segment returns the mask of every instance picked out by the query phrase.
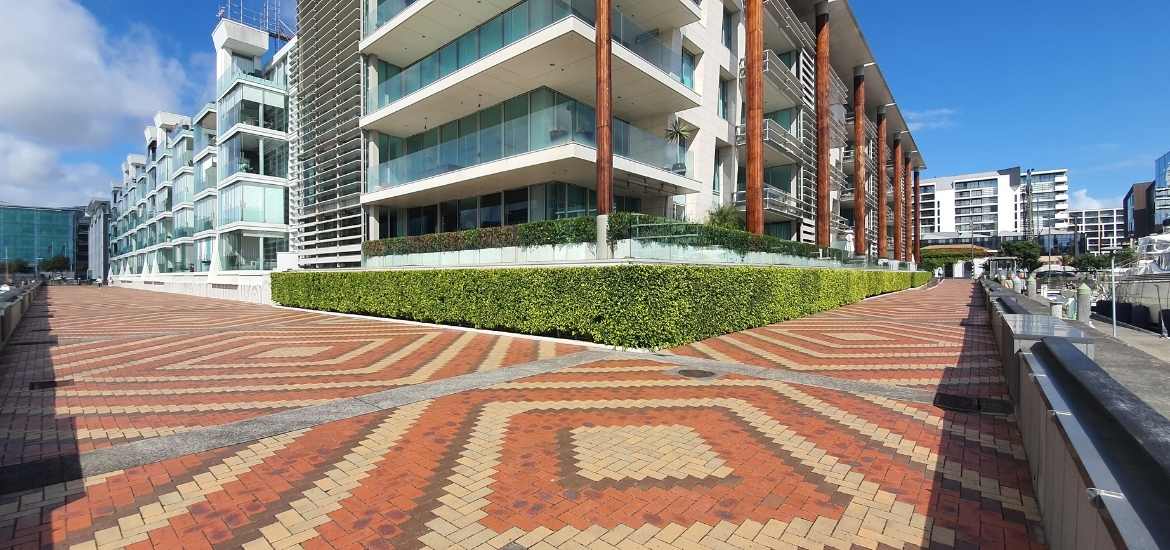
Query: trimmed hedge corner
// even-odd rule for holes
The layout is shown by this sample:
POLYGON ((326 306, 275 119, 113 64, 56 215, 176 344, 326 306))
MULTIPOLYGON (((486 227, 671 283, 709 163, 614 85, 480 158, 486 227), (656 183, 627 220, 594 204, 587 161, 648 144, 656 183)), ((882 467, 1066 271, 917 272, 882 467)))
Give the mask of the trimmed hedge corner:
POLYGON ((272 273, 272 299, 285 306, 493 329, 528 334, 566 337, 625 347, 664 348, 821 312, 877 295, 922 285, 930 279, 927 273, 771 267, 740 267, 627 265, 598 267, 423 270, 363 272, 300 272, 272 273))

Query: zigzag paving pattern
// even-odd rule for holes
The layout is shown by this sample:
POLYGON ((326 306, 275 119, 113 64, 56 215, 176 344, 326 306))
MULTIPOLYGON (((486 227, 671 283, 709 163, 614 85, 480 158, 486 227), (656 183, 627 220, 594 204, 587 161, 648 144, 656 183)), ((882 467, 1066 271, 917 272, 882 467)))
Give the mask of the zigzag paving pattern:
MULTIPOLYGON (((922 548, 1043 548, 1044 537, 1020 438, 1012 418, 945 412, 928 404, 891 399, 875 391, 848 391, 721 371, 706 379, 681 376, 678 367, 695 368, 669 356, 611 353, 580 364, 418 400, 396 407, 234 445, 0 497, 0 547, 143 548, 453 548, 457 549, 922 548)), ((969 286, 947 284, 928 291, 913 291, 861 304, 856 319, 838 315, 837 323, 858 322, 888 307, 894 317, 914 315, 907 303, 935 302, 941 311, 955 311, 944 297, 966 300, 969 286)), ((862 345, 913 340, 913 346, 880 348, 889 353, 927 353, 930 330, 857 331, 836 340, 862 345)), ((295 366, 299 352, 271 346, 218 371, 222 375, 295 369, 252 365, 288 358, 295 366)), ((771 327, 823 342, 833 338, 811 327, 836 325, 820 317, 771 327)), ((937 322, 949 335, 935 338, 933 349, 949 350, 969 326, 937 322)), ((479 367, 498 368, 488 353, 460 369, 464 378, 482 376, 479 367)), ((253 313, 299 315, 301 323, 332 324, 311 315, 253 307, 253 313)), ((204 394, 156 395, 158 406, 204 394)), ((78 370, 120 367, 118 360, 78 370)), ((719 343, 727 358, 740 352, 719 343)), ((267 323, 251 329, 280 332, 267 323)), ((180 377, 191 369, 168 369, 180 377)))
POLYGON ((523 338, 498 336, 304 312, 152 292, 105 288, 49 287, 44 302, 36 306, 0 359, 0 466, 96 449, 119 443, 237 421, 280 411, 479 371, 490 370, 579 351, 581 347, 523 338), (68 384, 46 389, 30 389, 31 383, 56 380, 68 384))
POLYGON ((709 339, 672 350, 678 354, 760 366, 810 372, 831 377, 881 383, 949 393, 1002 398, 1007 392, 986 311, 974 285, 963 281, 946 281, 933 289, 881 297, 806 318, 709 339))

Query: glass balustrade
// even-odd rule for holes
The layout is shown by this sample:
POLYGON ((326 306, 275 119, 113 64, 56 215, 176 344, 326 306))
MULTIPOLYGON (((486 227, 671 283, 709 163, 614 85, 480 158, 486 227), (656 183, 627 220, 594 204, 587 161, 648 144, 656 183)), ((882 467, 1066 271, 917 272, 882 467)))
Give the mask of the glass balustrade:
MULTIPOLYGON (((384 62, 378 63, 379 80, 376 93, 367 97, 367 112, 373 112, 417 91, 507 46, 571 16, 582 20, 591 25, 595 22, 595 0, 527 0, 515 6, 406 68, 399 68, 384 62)), ((612 35, 614 40, 664 72, 673 79, 693 88, 693 65, 684 65, 684 52, 680 48, 674 48, 659 38, 655 30, 645 30, 615 8, 612 13, 612 35)))
MULTIPOLYGON (((385 154, 394 149, 402 153, 378 164, 369 174, 369 192, 401 185, 508 157, 570 143, 596 147, 595 111, 592 107, 547 88, 542 88, 405 140, 383 136, 379 148, 385 154)), ((614 155, 694 179, 693 156, 684 146, 667 141, 657 134, 639 128, 615 118, 612 125, 614 155)))

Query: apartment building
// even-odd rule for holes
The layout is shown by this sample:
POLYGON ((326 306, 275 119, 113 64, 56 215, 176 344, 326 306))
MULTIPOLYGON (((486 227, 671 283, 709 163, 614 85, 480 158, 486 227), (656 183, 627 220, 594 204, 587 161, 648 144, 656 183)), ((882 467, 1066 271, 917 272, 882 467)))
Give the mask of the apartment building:
POLYGON ((1069 227, 1069 203, 1068 172, 1065 168, 1056 170, 1030 171, 1022 174, 1021 185, 1015 190, 1017 194, 1016 205, 1017 227, 1022 231, 1033 234, 1050 231, 1066 231, 1069 227))
POLYGON ((1068 173, 1065 169, 1024 172, 1018 166, 999 170, 932 178, 922 181, 919 197, 921 205, 921 231, 935 241, 950 234, 981 235, 1015 232, 1034 235, 1069 231, 1068 194, 1068 173))
POLYGON ((1154 181, 1134 183, 1127 192, 1123 200, 1123 205, 1125 212, 1127 238, 1133 240, 1148 236, 1155 232, 1153 207, 1154 203, 1154 181))
POLYGON ((1121 250, 1126 245, 1127 237, 1126 211, 1122 208, 1106 208, 1104 209, 1085 209, 1073 210, 1069 212, 1071 229, 1076 233, 1084 238, 1087 252, 1096 255, 1107 254, 1121 250))
POLYGON ((207 281, 207 275, 260 273, 275 269, 280 256, 289 252, 289 173, 288 56, 295 47, 295 39, 270 53, 270 33, 227 19, 221 19, 211 36, 216 49, 217 97, 192 116, 159 112, 144 130, 144 154, 128 156, 122 167, 122 181, 114 193, 111 274, 128 282, 141 282, 145 276, 164 274, 191 274, 207 281))
POLYGON ((597 78, 597 4, 592 0, 489 0, 471 3, 454 0, 366 0, 361 11, 362 112, 365 239, 490 227, 598 213, 598 147, 612 147, 612 202, 614 209, 701 220, 717 205, 736 204, 751 220, 762 218, 762 230, 775 236, 902 259, 913 247, 913 180, 925 163, 846 1, 766 0, 758 4, 763 53, 750 64, 746 58, 748 23, 743 3, 712 0, 644 0, 610 7, 610 79, 597 78), (748 113, 748 88, 760 74, 762 125, 754 131, 748 113), (612 97, 610 120, 596 115, 600 91, 612 97), (600 143, 599 128, 611 135, 611 144, 600 143))
POLYGON ((83 275, 89 279, 99 279, 103 280, 108 276, 109 268, 109 257, 110 231, 112 220, 109 200, 94 199, 90 201, 85 210, 85 221, 88 225, 87 232, 87 262, 86 271, 83 275))

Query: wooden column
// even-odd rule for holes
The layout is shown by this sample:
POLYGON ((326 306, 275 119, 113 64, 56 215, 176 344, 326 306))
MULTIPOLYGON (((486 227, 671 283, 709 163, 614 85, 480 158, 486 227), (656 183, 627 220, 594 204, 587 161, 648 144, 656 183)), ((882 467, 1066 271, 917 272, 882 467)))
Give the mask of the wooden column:
POLYGON ((910 156, 906 155, 904 162, 905 166, 903 171, 904 183, 905 205, 906 211, 904 219, 904 259, 907 261, 913 261, 913 226, 914 220, 912 215, 913 211, 914 199, 912 181, 913 166, 910 156))
POLYGON ((917 263, 921 263, 921 206, 920 183, 920 172, 916 169, 913 173, 913 188, 915 200, 914 203, 914 238, 913 242, 914 258, 917 263))
POLYGON ((893 156, 892 161, 894 165, 893 187, 894 215, 893 258, 899 261, 905 259, 902 252, 904 224, 903 215, 905 211, 903 193, 904 185, 903 167, 903 146, 900 138, 895 138, 893 156))
POLYGON ((864 67, 859 66, 855 69, 853 82, 854 142, 854 157, 853 174, 854 190, 853 194, 854 204, 854 255, 863 256, 868 253, 866 225, 867 206, 866 201, 866 171, 867 143, 865 131, 866 112, 865 83, 864 67))
POLYGON ((877 201, 878 205, 877 222, 877 254, 879 258, 889 258, 888 241, 888 215, 887 211, 888 161, 887 141, 888 127, 885 113, 887 108, 883 106, 878 108, 877 117, 877 142, 876 146, 877 160, 877 201))
POLYGON ((611 0, 599 0, 596 4, 596 54, 596 147, 597 211, 599 215, 610 214, 613 206, 613 160, 611 123, 612 119, 611 21, 611 0))
POLYGON ((815 116, 817 133, 816 146, 816 167, 817 171, 816 194, 816 245, 821 248, 831 247, 830 154, 829 98, 830 88, 830 40, 829 7, 827 0, 816 3, 815 116))
POLYGON ((747 0, 745 8, 746 44, 745 62, 746 74, 745 90, 746 96, 746 124, 747 128, 746 143, 747 164, 746 169, 746 214, 747 230, 753 234, 762 235, 764 231, 763 193, 764 155, 763 131, 764 119, 763 60, 764 62, 762 11, 763 0, 747 0))

